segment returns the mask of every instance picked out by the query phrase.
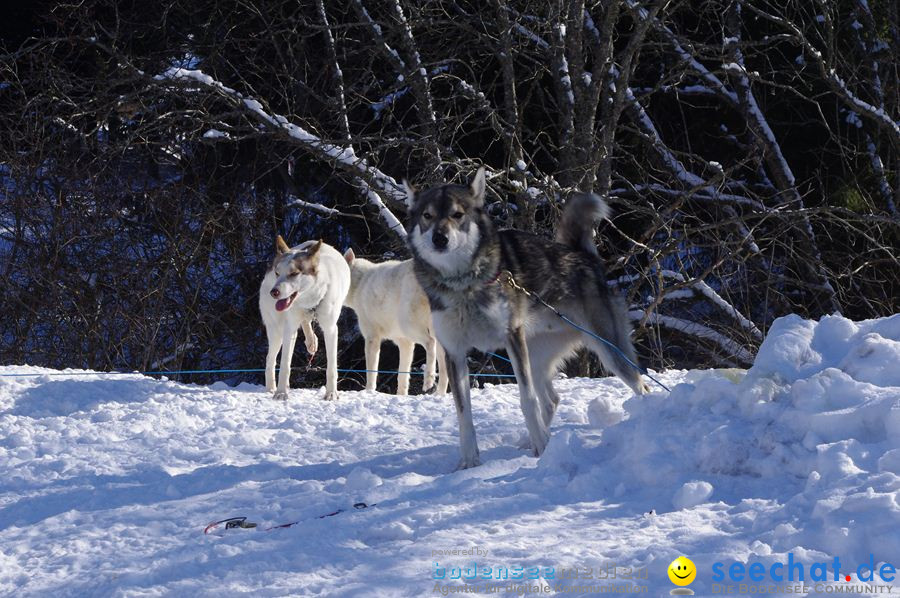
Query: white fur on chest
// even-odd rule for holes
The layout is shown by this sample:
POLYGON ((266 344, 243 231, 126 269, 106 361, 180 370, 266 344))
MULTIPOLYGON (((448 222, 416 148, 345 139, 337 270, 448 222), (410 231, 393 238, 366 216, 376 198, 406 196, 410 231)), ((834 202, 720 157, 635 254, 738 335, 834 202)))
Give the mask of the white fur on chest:
POLYGON ((473 300, 461 300, 453 302, 444 310, 433 312, 434 325, 438 339, 445 348, 454 353, 464 352, 473 347, 482 351, 489 351, 506 345, 506 340, 510 319, 509 303, 502 294, 486 305, 473 300))

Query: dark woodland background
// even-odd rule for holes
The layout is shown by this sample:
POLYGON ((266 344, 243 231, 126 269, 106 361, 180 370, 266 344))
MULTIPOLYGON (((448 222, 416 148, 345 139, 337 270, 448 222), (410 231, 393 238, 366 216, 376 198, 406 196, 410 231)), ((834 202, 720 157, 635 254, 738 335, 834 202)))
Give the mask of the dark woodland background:
MULTIPOLYGON (((278 232, 292 244, 314 237, 373 259, 405 256, 401 179, 425 186, 440 181, 466 181, 482 163, 489 171, 489 209, 498 226, 521 228, 549 236, 567 194, 579 188, 607 195, 616 215, 596 236, 613 285, 628 297, 641 359, 650 367, 746 366, 774 318, 793 312, 810 318, 837 312, 858 320, 898 312, 898 205, 900 201, 900 8, 891 0, 710 0, 706 1, 464 0, 183 0, 139 1, 89 0, 75 3, 32 1, 6 8, 0 28, 0 363, 100 369, 154 370, 263 367, 266 342, 255 301, 278 232)), ((350 311, 342 321, 341 367, 363 366, 362 347, 350 311)), ((319 369, 294 374, 294 385, 322 383, 319 369)), ((475 354, 473 367, 507 372, 506 365, 475 354)), ((596 364, 582 358, 571 373, 596 373, 596 364)), ((262 382, 262 374, 226 376, 226 380, 262 382)), ((397 354, 384 351, 382 368, 394 368, 397 354)), ((345 387, 359 388, 361 377, 345 376, 345 387)), ((222 375, 186 377, 200 383, 222 375)), ((299 342, 295 364, 306 362, 299 342)))

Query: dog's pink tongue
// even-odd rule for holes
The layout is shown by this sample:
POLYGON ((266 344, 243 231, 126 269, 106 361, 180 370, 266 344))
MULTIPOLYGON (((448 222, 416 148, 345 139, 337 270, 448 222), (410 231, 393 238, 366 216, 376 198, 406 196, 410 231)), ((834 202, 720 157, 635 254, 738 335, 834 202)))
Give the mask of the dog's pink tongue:
POLYGON ((282 311, 286 309, 289 303, 289 298, 283 298, 285 299, 280 299, 276 302, 275 306, 277 311, 282 311))

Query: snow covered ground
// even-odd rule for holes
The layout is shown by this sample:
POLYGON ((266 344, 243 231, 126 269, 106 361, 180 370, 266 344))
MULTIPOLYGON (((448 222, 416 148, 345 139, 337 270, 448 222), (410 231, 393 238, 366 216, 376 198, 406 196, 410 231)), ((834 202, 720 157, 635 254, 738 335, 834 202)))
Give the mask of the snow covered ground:
POLYGON ((857 323, 833 316, 816 323, 789 316, 774 323, 752 370, 669 372, 660 376, 674 391, 637 398, 615 379, 569 379, 556 382, 563 400, 546 454, 537 460, 518 447, 527 440, 515 386, 490 385, 472 395, 484 466, 453 473, 457 458, 456 418, 450 398, 343 392, 339 402, 321 402, 321 389, 293 390, 287 404, 273 401, 261 386, 195 386, 133 375, 107 376, 16 366, 0 367, 0 374, 35 373, 35 377, 0 377, 0 594, 12 596, 430 596, 466 588, 503 595, 638 592, 664 597, 674 587, 665 570, 678 555, 688 556, 699 570, 690 589, 705 596, 747 583, 772 596, 796 592, 796 585, 770 576, 774 564, 800 563, 805 569, 806 595, 825 595, 856 587, 859 595, 900 594, 900 582, 870 581, 860 563, 900 567, 900 316, 857 323), (209 521, 241 515, 261 524, 259 529, 203 530, 209 521), (765 568, 765 582, 728 578, 734 562, 765 568), (815 563, 827 563, 828 583, 813 580, 815 563), (260 528, 295 521, 298 525, 266 532, 260 528), (832 581, 834 557, 841 562, 839 581, 832 581), (503 571, 522 580, 496 580, 503 571), (375 506, 354 511, 360 500, 375 506))

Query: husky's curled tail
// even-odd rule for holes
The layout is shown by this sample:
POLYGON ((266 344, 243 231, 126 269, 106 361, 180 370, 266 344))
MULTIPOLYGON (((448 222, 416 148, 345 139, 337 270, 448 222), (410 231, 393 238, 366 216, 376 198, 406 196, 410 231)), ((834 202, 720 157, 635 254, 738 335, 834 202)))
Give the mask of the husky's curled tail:
MULTIPOLYGON (((601 197, 593 193, 577 193, 572 196, 564 206, 562 215, 556 231, 555 240, 571 249, 588 253, 593 259, 596 277, 597 297, 590 305, 604 315, 602 328, 607 336, 606 341, 612 343, 617 349, 612 351, 601 343, 595 347, 605 367, 615 373, 638 391, 646 393, 650 389, 636 373, 632 366, 637 360, 630 338, 631 334, 625 301, 618 294, 610 292, 606 285, 606 272, 593 239, 595 225, 599 220, 608 219, 611 214, 611 209, 601 197)), ((599 331, 602 326, 595 326, 599 331)))
POLYGON ((560 243, 573 249, 587 252, 595 256, 599 255, 593 240, 595 224, 600 220, 609 218, 611 211, 607 203, 599 196, 593 193, 577 193, 568 200, 564 207, 561 219, 556 230, 555 240, 560 243))

